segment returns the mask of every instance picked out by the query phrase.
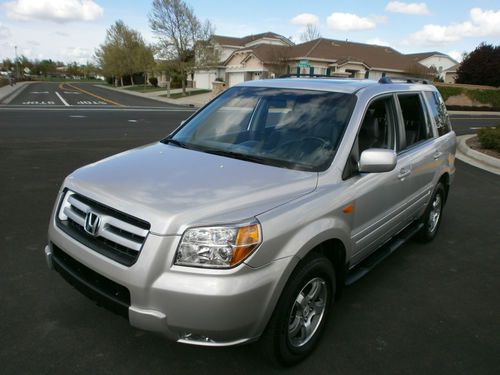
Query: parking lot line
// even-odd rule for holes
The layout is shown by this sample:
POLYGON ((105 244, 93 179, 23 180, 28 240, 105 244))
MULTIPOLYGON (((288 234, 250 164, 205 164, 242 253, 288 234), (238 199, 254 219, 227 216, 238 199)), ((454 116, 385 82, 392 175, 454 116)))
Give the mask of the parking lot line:
POLYGON ((56 91, 55 93, 61 101, 65 106, 70 106, 70 104, 68 104, 62 96, 56 91))
POLYGON ((88 91, 78 87, 71 85, 73 84, 66 83, 61 85, 66 85, 74 89, 86 94, 94 97, 98 99, 117 106, 123 107, 123 105, 121 104, 106 98, 100 96, 88 91))

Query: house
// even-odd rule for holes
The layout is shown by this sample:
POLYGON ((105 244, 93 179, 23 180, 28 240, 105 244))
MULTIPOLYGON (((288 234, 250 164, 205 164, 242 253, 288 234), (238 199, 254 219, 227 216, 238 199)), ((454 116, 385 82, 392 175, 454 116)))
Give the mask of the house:
MULTIPOLYGON (((385 75, 398 76, 406 76, 415 70, 416 63, 409 57, 389 47, 345 41, 321 38, 297 45, 290 48, 290 58, 289 73, 315 74, 361 78, 378 79, 385 75)), ((420 65, 416 68, 425 73, 429 70, 420 65)))
POLYGON ((416 61, 413 57, 401 53, 390 47, 322 38, 295 45, 289 39, 274 33, 269 32, 261 34, 239 38, 215 36, 215 48, 219 49, 221 60, 218 66, 196 70, 194 76, 194 87, 211 89, 213 80, 223 80, 229 87, 244 81, 259 79, 272 78, 285 74, 321 75, 345 77, 378 79, 385 75, 398 76, 405 76, 419 74, 430 74, 429 68, 416 61))
POLYGON ((279 46, 291 46, 294 44, 290 40, 278 34, 272 32, 260 33, 262 34, 251 35, 240 38, 226 36, 214 35, 213 40, 214 48, 219 57, 219 63, 218 65, 196 70, 193 78, 195 87, 205 89, 212 89, 212 82, 217 79, 227 81, 230 79, 234 84, 242 80, 249 80, 247 79, 241 79, 242 73, 236 70, 227 78, 226 73, 227 68, 225 64, 226 60, 236 51, 255 48, 262 45, 279 46))
POLYGON ((444 70, 443 71, 443 79, 444 83, 454 84, 456 82, 457 76, 457 71, 460 65, 461 64, 456 64, 444 70))
POLYGON ((439 78, 444 80, 444 71, 459 63, 450 56, 440 52, 434 51, 432 52, 426 52, 422 53, 408 54, 407 56, 411 57, 414 61, 419 63, 429 68, 434 68, 438 74, 439 78))

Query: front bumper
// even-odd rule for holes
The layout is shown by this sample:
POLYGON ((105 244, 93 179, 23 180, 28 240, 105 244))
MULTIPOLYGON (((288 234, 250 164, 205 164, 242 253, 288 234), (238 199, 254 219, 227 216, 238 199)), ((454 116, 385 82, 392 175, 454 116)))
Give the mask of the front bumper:
POLYGON ((275 305, 285 281, 297 262, 293 257, 281 259, 259 268, 252 268, 244 264, 229 270, 211 270, 171 265, 180 237, 149 235, 136 264, 126 267, 91 250, 67 235, 54 225, 49 225, 49 245, 44 249, 48 264, 79 290, 99 304, 127 318, 131 325, 141 329, 163 333, 170 339, 184 343, 211 346, 226 346, 239 344, 257 339, 264 329, 275 305))

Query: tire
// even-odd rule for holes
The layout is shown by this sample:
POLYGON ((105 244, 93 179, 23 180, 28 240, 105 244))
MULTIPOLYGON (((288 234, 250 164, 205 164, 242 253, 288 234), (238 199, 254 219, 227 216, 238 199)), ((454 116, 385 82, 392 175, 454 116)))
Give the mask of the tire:
POLYGON ((436 187, 433 194, 428 206, 421 219, 422 224, 424 225, 422 229, 417 233, 416 238, 419 242, 428 242, 432 241, 435 237, 441 224, 442 218, 443 209, 445 201, 445 190, 443 185, 440 181, 436 187))
POLYGON ((330 307, 333 301, 336 289, 334 268, 329 260, 320 254, 312 253, 299 264, 290 277, 279 299, 269 323, 260 341, 260 347, 264 355, 275 364, 290 366, 303 360, 313 351, 318 342, 325 327, 330 307))

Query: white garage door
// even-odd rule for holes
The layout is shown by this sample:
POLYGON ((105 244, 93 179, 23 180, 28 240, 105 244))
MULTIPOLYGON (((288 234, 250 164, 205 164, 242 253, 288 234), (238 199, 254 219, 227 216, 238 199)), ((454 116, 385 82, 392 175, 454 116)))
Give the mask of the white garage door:
POLYGON ((240 72, 236 73, 229 73, 229 85, 230 87, 238 83, 244 82, 245 73, 243 72, 240 72))
POLYGON ((211 90, 212 88, 210 77, 210 73, 206 72, 195 72, 194 79, 196 83, 196 88, 201 89, 206 89, 211 90))

